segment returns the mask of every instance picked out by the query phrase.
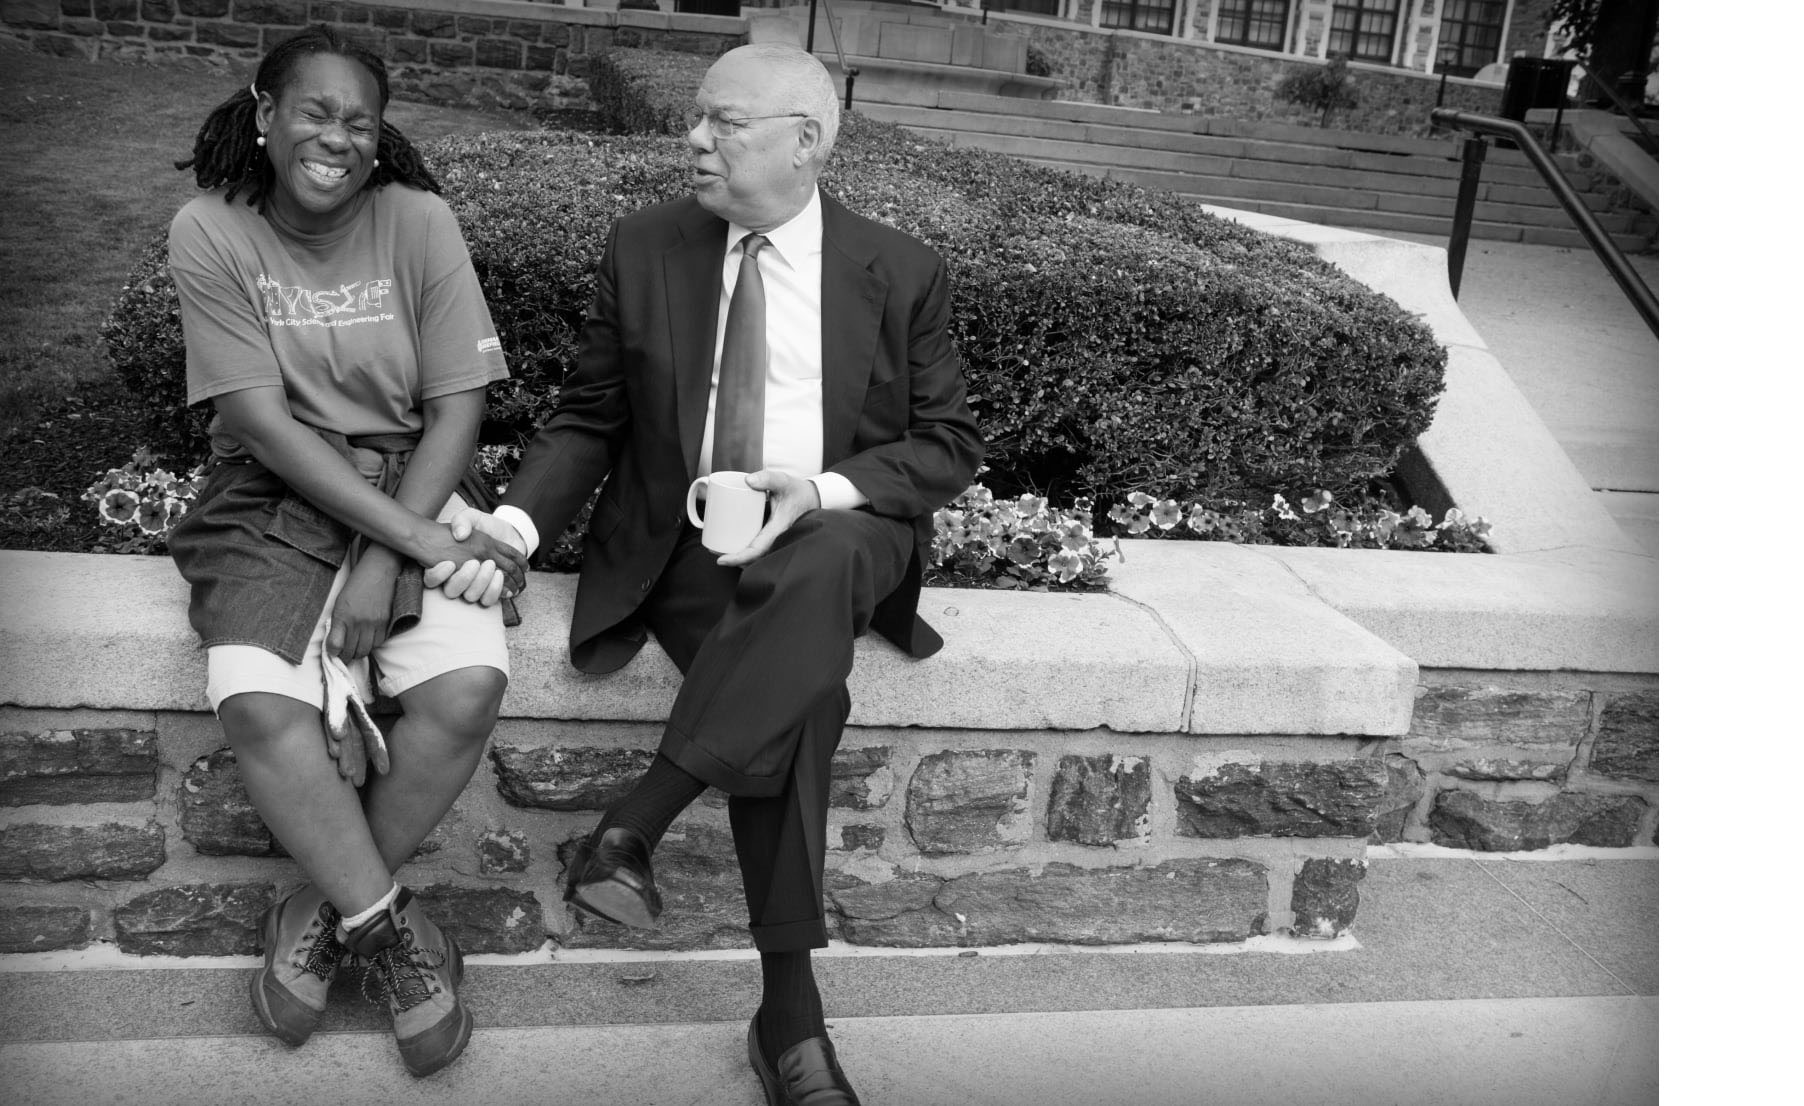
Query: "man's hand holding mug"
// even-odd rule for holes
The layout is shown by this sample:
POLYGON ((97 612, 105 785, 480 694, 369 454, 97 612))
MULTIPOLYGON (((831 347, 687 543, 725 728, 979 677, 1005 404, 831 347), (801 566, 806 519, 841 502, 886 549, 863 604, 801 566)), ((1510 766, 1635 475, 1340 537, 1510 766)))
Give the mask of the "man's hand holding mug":
POLYGON ((751 474, 723 471, 699 478, 690 486, 686 507, 691 522, 702 529, 703 546, 722 555, 717 563, 729 567, 743 567, 766 554, 779 536, 790 528, 804 512, 820 507, 819 493, 812 481, 772 469, 763 469, 751 474), (696 512, 697 493, 705 487, 708 507, 705 519, 696 512))

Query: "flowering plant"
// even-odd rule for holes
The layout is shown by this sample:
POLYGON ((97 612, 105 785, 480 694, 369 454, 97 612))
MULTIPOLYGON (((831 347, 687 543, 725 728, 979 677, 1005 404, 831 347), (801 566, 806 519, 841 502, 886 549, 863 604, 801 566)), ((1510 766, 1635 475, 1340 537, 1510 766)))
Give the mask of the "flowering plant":
POLYGON ((109 470, 86 489, 81 500, 96 503, 99 516, 105 522, 126 532, 105 539, 104 547, 95 551, 150 554, 166 552, 166 537, 193 504, 204 481, 199 464, 182 476, 155 466, 162 456, 141 446, 126 464, 109 470))
POLYGON ((1197 500, 1181 506, 1176 499, 1160 499, 1136 490, 1111 509, 1107 518, 1131 536, 1183 536, 1248 544, 1329 545, 1345 548, 1482 552, 1492 525, 1481 516, 1470 519, 1457 508, 1450 508, 1438 524, 1425 509, 1415 505, 1402 513, 1382 504, 1348 506, 1337 504, 1331 492, 1319 491, 1303 498, 1296 508, 1282 495, 1274 495, 1271 505, 1260 507, 1226 499, 1210 507, 1197 500))
POLYGON ((1081 590, 1105 588, 1103 561, 1118 551, 1104 548, 1093 535, 1090 498, 1078 498, 1071 507, 1051 509, 1045 497, 1027 494, 999 501, 980 483, 967 488, 953 503, 935 512, 932 558, 924 583, 943 585, 1042 590, 1081 590))

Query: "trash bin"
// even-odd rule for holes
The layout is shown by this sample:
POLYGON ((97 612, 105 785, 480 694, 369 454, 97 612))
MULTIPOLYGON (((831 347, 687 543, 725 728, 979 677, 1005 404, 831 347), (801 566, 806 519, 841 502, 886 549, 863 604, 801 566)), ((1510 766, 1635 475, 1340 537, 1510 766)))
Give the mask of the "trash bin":
POLYGON ((1523 122, 1529 109, 1556 108, 1565 104, 1566 92, 1576 60, 1566 59, 1517 57, 1510 60, 1503 90, 1500 116, 1523 122))
MULTIPOLYGON (((1525 123, 1528 110, 1540 108, 1556 108, 1564 106, 1572 70, 1577 63, 1570 59, 1517 57, 1510 60, 1502 95, 1502 105, 1498 114, 1505 118, 1525 123)), ((1500 148, 1513 149, 1516 144, 1506 139, 1498 139, 1500 148)))

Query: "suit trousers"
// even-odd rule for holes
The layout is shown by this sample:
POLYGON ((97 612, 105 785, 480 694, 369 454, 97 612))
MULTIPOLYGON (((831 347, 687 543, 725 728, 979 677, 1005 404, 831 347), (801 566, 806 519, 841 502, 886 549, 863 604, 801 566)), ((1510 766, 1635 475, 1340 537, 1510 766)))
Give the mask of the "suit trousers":
POLYGON ((640 609, 640 617, 685 676, 658 751, 691 775, 728 793, 730 821, 755 945, 763 953, 826 947, 823 900, 826 822, 831 766, 851 706, 847 686, 855 638, 865 633, 876 604, 898 586, 909 564, 914 538, 912 525, 863 510, 814 510, 802 516, 765 556, 743 569, 722 567, 687 523, 665 570, 640 609))

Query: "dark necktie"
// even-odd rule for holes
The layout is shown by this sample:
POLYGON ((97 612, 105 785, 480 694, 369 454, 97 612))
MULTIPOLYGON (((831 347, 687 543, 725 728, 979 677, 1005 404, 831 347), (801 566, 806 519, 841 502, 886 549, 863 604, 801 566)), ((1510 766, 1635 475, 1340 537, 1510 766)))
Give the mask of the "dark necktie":
POLYGON ((765 323, 765 298, 763 284, 756 256, 769 240, 756 232, 743 238, 743 255, 736 284, 729 305, 719 369, 719 378, 716 396, 711 471, 756 471, 763 467, 762 440, 764 427, 765 389, 768 362, 765 323))

